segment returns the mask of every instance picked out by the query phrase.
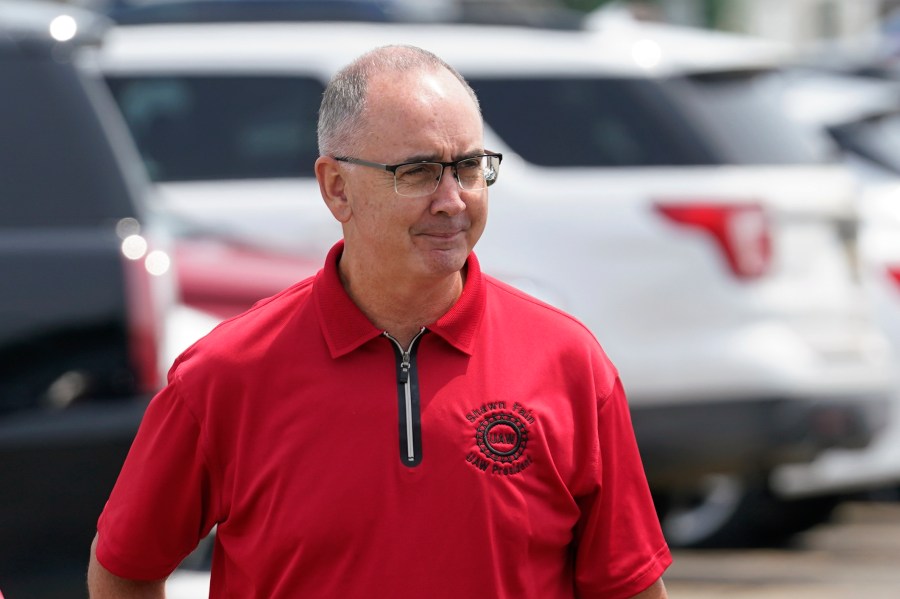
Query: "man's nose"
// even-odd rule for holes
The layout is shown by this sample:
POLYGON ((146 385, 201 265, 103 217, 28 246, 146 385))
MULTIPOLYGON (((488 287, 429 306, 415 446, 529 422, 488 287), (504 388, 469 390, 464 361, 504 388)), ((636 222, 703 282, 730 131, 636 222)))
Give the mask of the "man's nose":
POLYGON ((455 169, 451 166, 446 166, 443 172, 438 186, 433 195, 433 200, 431 204, 431 209, 433 213, 444 212, 448 214, 453 215, 463 211, 466 205, 461 195, 462 190, 459 185, 456 175, 455 169))

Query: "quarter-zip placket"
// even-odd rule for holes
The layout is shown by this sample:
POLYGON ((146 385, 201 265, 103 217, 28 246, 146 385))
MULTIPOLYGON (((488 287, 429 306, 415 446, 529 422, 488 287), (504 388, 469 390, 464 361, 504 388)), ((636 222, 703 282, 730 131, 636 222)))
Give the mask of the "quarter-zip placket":
POLYGON ((383 333, 394 345, 397 362, 398 384, 400 455, 402 463, 409 467, 417 466, 421 462, 422 456, 421 433, 420 406, 417 371, 415 361, 415 354, 418 341, 427 330, 423 327, 410 343, 408 348, 404 349, 398 340, 386 332, 383 333))

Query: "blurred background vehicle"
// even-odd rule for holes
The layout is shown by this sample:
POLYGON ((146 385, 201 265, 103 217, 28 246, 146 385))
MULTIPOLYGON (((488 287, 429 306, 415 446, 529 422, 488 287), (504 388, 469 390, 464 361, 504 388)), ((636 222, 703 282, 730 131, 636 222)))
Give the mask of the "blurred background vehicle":
MULTIPOLYGON (((117 474, 150 394, 160 387, 165 367, 167 313, 176 296, 168 251, 167 233, 145 211, 146 194, 152 191, 136 150, 106 87, 77 68, 72 59, 78 47, 97 43, 109 20, 54 4, 2 0, 0 4, 0 260, 0 490, 0 583, 9 597, 41 597, 51 569, 77 563, 79 588, 83 588, 84 566, 98 516, 117 474)), ((56 596, 72 597, 71 587, 56 596)))
MULTIPOLYGON (((826 131, 842 149, 845 161, 857 175, 863 187, 859 195, 858 210, 860 217, 858 252, 861 279, 876 318, 895 349, 895 359, 900 360, 900 224, 900 82, 872 76, 860 76, 806 66, 786 72, 784 102, 788 112, 799 121, 826 131)), ((884 491, 900 488, 900 393, 895 393, 887 427, 865 451, 831 451, 812 467, 803 469, 785 468, 774 482, 785 494, 860 491, 880 487, 884 491)), ((900 361, 896 361, 893 371, 896 379, 900 383, 900 361)))
MULTIPOLYGON (((274 292, 312 272, 341 231, 321 202, 311 167, 317 155, 315 127, 318 102, 330 73, 364 51, 384 43, 412 43, 435 51, 464 73, 479 93, 487 125, 486 146, 504 154, 504 183, 492 189, 492 219, 478 252, 486 270, 578 316, 594 331, 623 374, 648 474, 672 545, 742 544, 785 537, 828 516, 833 499, 814 495, 795 502, 774 492, 768 480, 783 464, 811 461, 828 447, 864 447, 880 427, 890 392, 889 347, 869 315, 855 268, 857 183, 827 136, 791 122, 778 102, 780 49, 727 36, 704 36, 684 30, 604 22, 573 31, 435 24, 335 23, 206 23, 116 26, 87 62, 104 73, 158 189, 157 208, 184 232, 177 237, 179 264, 203 263, 201 252, 219 253, 221 273, 239 256, 239 271, 196 285, 223 296, 218 316, 241 308, 234 300, 235 283, 258 294, 274 292), (266 272, 248 265, 266 263, 275 256, 266 272)), ((206 269, 178 275, 187 289, 206 269)))

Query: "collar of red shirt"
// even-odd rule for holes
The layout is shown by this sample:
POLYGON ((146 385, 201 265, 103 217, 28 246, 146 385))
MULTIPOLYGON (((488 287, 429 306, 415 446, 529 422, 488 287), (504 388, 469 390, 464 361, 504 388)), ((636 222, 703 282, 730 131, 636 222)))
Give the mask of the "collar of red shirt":
MULTIPOLYGON (((336 358, 352 351, 383 333, 372 324, 353 302, 341 284, 337 267, 345 242, 340 241, 329 251, 324 267, 316 276, 313 291, 322 328, 332 357, 336 358)), ((462 295, 450 310, 435 322, 426 326, 428 330, 438 335, 458 350, 470 355, 473 351, 475 339, 485 308, 485 282, 476 256, 472 252, 467 259, 467 276, 462 295)))

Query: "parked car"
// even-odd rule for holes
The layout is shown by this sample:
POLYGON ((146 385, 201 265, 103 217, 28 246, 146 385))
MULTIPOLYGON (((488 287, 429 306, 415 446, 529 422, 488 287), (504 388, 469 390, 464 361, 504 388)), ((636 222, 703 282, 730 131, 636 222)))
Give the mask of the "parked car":
POLYGON ((116 477, 149 396, 160 387, 163 371, 165 314, 176 296, 164 232, 148 218, 143 204, 151 188, 121 117, 103 82, 87 76, 72 61, 77 47, 98 42, 106 20, 56 3, 0 1, 0 263, 0 540, 0 579, 8 596, 41 597, 41 593, 24 582, 49 584, 55 559, 77 560, 80 570, 75 588, 62 592, 68 598, 83 590, 83 568, 99 513, 116 477))
POLYGON ((789 113, 803 123, 825 130, 843 150, 845 160, 863 183, 863 192, 857 197, 860 220, 858 256, 861 280, 877 320, 895 348, 894 374, 897 388, 893 400, 888 425, 866 449, 859 451, 831 450, 811 468, 785 468, 772 483, 784 494, 837 493, 870 489, 874 483, 885 489, 900 488, 900 82, 829 72, 821 69, 799 68, 786 73, 784 102, 789 113))
MULTIPOLYGON (((216 234, 216 243, 294 256, 297 264, 274 289, 322 258, 341 231, 322 202, 311 169, 316 156, 315 116, 326 80, 339 67, 370 48, 388 43, 412 43, 432 50, 463 71, 479 94, 486 122, 486 147, 504 154, 502 182, 491 189, 491 222, 477 250, 485 270, 575 314, 595 332, 622 374, 630 399, 638 438, 666 532, 672 544, 739 543, 788 534, 802 524, 784 525, 799 506, 773 494, 767 480, 783 464, 809 462, 827 447, 864 447, 876 432, 889 391, 889 354, 886 342, 868 314, 851 255, 855 250, 855 181, 828 139, 784 117, 774 94, 779 52, 726 40, 701 43, 681 32, 670 38, 635 27, 576 31, 543 30, 509 27, 300 22, 120 26, 110 31, 100 52, 86 58, 104 73, 158 188, 159 209, 173 219, 216 234)), ((242 269, 248 286, 260 283, 251 269, 242 269)))

